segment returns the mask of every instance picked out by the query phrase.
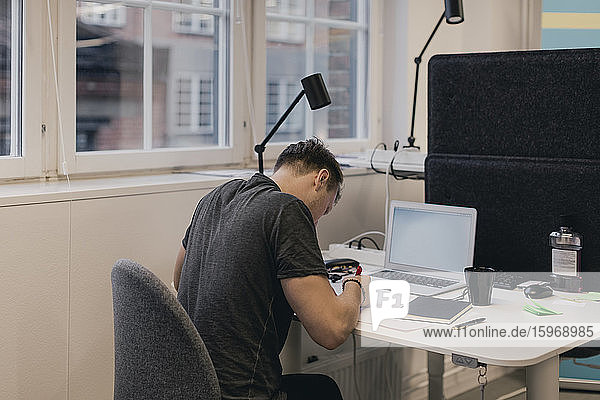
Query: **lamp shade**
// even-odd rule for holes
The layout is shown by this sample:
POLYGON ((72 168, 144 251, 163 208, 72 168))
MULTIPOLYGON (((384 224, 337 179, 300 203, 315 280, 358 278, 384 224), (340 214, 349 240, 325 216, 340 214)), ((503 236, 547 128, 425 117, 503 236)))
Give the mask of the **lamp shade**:
POLYGON ((445 0, 445 16, 447 24, 458 24, 464 22, 464 16, 463 11, 462 0, 445 0))
POLYGON ((306 77, 301 80, 302 85, 311 109, 314 110, 319 109, 328 105, 331 104, 331 100, 321 74, 320 73, 316 73, 306 77))

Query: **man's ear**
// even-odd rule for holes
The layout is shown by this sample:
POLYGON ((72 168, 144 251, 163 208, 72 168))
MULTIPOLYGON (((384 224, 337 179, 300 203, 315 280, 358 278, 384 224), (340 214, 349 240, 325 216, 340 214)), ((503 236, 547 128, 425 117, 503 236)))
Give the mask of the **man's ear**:
POLYGON ((322 187, 326 187, 330 174, 328 170, 326 169, 323 169, 319 170, 315 178, 315 183, 316 189, 317 191, 321 189, 322 187))

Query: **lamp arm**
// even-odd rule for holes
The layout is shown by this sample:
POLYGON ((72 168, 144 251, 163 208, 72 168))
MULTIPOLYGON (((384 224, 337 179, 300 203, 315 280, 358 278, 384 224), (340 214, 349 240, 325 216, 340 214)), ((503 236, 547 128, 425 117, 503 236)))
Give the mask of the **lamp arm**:
POLYGON ((444 18, 445 14, 445 12, 443 12, 436 25, 434 29, 428 39, 425 45, 417 58, 421 59, 423 55, 434 36, 442 22, 444 18))
POLYGON ((442 22, 445 16, 445 12, 443 12, 430 36, 429 37, 420 53, 414 60, 416 65, 414 90, 412 111, 411 128, 410 135, 408 139, 409 145, 407 146, 402 146, 405 148, 415 148, 419 149, 419 146, 414 145, 415 140, 414 135, 414 131, 416 108, 417 97, 418 91, 418 82, 419 70, 422 57, 427 48, 434 36, 442 22))
POLYGON ((258 156, 259 172, 262 173, 264 172, 263 161, 263 154, 265 150, 265 146, 283 123, 304 95, 306 91, 302 90, 301 91, 273 127, 263 141, 259 144, 255 145, 254 150, 258 156))

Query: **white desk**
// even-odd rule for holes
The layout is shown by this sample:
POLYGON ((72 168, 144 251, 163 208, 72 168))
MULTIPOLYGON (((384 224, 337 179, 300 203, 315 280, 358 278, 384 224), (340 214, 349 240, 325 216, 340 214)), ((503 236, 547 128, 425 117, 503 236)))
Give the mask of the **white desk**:
MULTIPOLYGON (((384 320, 377 331, 373 331, 371 323, 371 310, 367 307, 362 309, 356 332, 362 336, 409 347, 418 348, 440 354, 455 354, 471 357, 482 363, 493 365, 512 367, 526 367, 528 400, 559 400, 559 354, 583 344, 599 336, 597 331, 593 332, 595 337, 581 338, 563 338, 543 341, 543 348, 538 340, 521 339, 512 342, 502 339, 483 341, 479 339, 468 338, 435 340, 431 338, 425 338, 420 328, 449 327, 441 324, 403 320, 384 320)), ((485 307, 474 307, 454 323, 459 323, 479 317, 486 317, 486 323, 495 326, 533 323, 538 324, 580 324, 600 323, 600 303, 571 303, 554 296, 536 301, 542 305, 563 313, 562 315, 538 316, 525 312, 522 308, 528 301, 520 290, 509 291, 495 288, 493 292, 492 305, 485 307)), ((359 251, 341 248, 323 253, 326 258, 350 257, 363 262, 376 262, 381 258, 377 253, 369 251, 363 259, 359 251)), ((363 264, 364 275, 381 266, 363 264)), ((458 291, 439 297, 455 297, 458 291)))

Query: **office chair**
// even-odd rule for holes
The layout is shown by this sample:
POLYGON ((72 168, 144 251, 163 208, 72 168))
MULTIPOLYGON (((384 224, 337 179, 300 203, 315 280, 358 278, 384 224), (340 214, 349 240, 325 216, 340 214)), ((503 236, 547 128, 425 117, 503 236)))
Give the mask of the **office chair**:
POLYGON ((115 362, 114 399, 188 399, 221 400, 220 390, 215 370, 207 350, 195 327, 181 305, 165 285, 149 270, 131 260, 118 260, 113 267, 111 275, 112 283, 114 318, 115 362))

